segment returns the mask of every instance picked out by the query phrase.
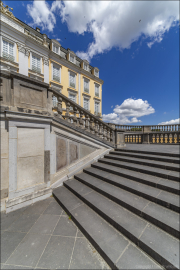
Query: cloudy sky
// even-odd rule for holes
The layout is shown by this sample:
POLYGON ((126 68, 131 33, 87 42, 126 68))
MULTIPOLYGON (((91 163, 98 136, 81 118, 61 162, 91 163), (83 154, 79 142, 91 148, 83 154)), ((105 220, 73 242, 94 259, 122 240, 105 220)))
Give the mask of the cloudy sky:
POLYGON ((40 27, 41 33, 45 33, 51 38, 57 39, 64 48, 69 48, 73 51, 80 57, 89 61, 92 66, 97 66, 100 70, 100 78, 104 80, 103 91, 103 118, 105 121, 123 124, 131 124, 138 125, 166 123, 174 124, 179 122, 179 1, 58 1, 35 1, 2 1, 15 9, 13 12, 16 17, 33 27, 40 27))

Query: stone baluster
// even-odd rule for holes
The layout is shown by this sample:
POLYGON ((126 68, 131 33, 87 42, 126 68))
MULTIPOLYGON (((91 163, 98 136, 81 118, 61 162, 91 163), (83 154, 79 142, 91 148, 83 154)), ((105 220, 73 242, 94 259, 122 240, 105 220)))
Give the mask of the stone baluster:
POLYGON ((110 141, 110 129, 108 129, 107 132, 107 141, 110 141))
POLYGON ((89 122, 90 124, 90 119, 88 114, 86 115, 85 116, 85 127, 86 131, 90 132, 90 126, 89 122))
POLYGON ((73 119, 73 122, 74 126, 77 126, 77 115, 76 117, 77 113, 77 107, 73 107, 73 109, 74 115, 72 119, 73 119))
POLYGON ((83 130, 84 128, 84 124, 83 115, 84 115, 83 111, 80 111, 80 116, 79 125, 83 130))
POLYGON ((59 96, 58 95, 57 102, 58 100, 57 105, 57 109, 58 117, 62 119, 62 98, 59 96))
POLYGON ((107 130, 106 126, 104 126, 104 130, 103 134, 104 136, 104 140, 107 140, 107 130))
POLYGON ((94 119, 92 118, 90 118, 90 131, 93 135, 94 133, 94 119))
POLYGON ((99 136, 102 140, 103 134, 103 127, 102 123, 100 123, 99 128, 99 136))
POLYGON ((68 102, 66 102, 66 108, 65 119, 67 122, 71 122, 70 117, 69 110, 70 112, 70 103, 68 102))
POLYGON ((99 134, 99 132, 98 127, 99 129, 98 121, 95 121, 95 135, 98 136, 99 134))

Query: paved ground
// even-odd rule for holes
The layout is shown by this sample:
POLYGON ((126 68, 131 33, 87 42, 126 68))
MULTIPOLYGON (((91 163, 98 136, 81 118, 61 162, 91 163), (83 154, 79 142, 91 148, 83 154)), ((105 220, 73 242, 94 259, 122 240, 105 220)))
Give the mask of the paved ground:
POLYGON ((51 197, 43 201, 38 202, 33 205, 24 208, 7 214, 3 213, 1 215, 1 269, 109 269, 109 267, 96 251, 63 210, 52 197, 51 197))
POLYGON ((161 152, 171 153, 180 154, 180 145, 169 145, 153 144, 128 144, 127 142, 125 149, 137 150, 144 151, 161 152))

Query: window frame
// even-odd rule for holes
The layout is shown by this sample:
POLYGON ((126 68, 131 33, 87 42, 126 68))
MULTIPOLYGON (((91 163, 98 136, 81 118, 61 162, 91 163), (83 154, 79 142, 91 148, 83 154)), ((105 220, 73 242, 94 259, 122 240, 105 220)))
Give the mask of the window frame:
POLYGON ((90 98, 85 96, 83 98, 83 108, 88 111, 90 111, 90 98), (84 106, 84 100, 87 99, 88 101, 88 108, 87 110, 84 106))
POLYGON ((52 71, 52 79, 54 82, 61 83, 61 66, 55 63, 52 63, 51 69, 52 71), (59 81, 54 80, 53 77, 53 67, 60 69, 59 70, 59 81))
MULTIPOLYGON (((31 52, 30 55, 30 67, 33 72, 32 63, 33 56, 40 59, 40 73, 37 72, 38 74, 42 74, 42 56, 39 55, 33 52, 31 52)), ((33 71, 35 72, 37 71, 33 71)))
POLYGON ((94 92, 95 90, 94 94, 95 92, 95 97, 100 97, 100 85, 96 83, 95 82, 95 87, 94 92), (96 87, 98 87, 98 95, 96 95, 96 87))
POLYGON ((95 67, 94 71, 94 75, 99 78, 99 69, 98 71, 95 67), (96 75, 96 73, 97 73, 97 74, 96 75))
POLYGON ((76 89, 76 74, 71 71, 69 71, 69 83, 69 87, 76 89), (71 75, 73 75, 75 79, 73 80, 75 80, 74 85, 75 83, 75 87, 71 86, 70 82, 71 83, 70 79, 71 75))
POLYGON ((60 47, 53 43, 52 44, 52 51, 55 53, 59 55, 60 55, 60 47), (58 52, 56 52, 54 51, 54 47, 56 47, 58 50, 58 52))
POLYGON ((83 84, 83 92, 88 93, 90 92, 90 80, 84 77, 83 84), (86 91, 85 90, 85 80, 88 84, 88 92, 86 91))
POLYGON ((69 60, 70 62, 75 64, 75 56, 70 53, 69 54, 69 60), (71 56, 73 59, 73 61, 71 61, 71 56))
POLYGON ((94 114, 96 115, 100 114, 100 101, 95 100, 94 103, 94 114), (98 105, 98 112, 96 112, 96 102, 98 105))
MULTIPOLYGON (((17 49, 17 45, 16 42, 9 39, 3 36, 1 36, 1 57, 2 57, 6 59, 8 61, 16 62, 16 53, 15 53, 17 49), (14 57, 13 61, 5 58, 6 57, 3 57, 3 41, 7 42, 13 45, 13 57, 14 57)), ((8 47, 9 49, 9 46, 8 47)))

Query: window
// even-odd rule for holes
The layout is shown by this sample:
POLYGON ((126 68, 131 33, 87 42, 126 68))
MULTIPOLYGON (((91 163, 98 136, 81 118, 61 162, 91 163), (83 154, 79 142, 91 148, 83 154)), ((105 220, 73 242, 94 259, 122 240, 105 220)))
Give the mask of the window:
POLYGON ((4 40, 3 41, 3 49, 2 56, 8 60, 13 61, 15 61, 14 52, 14 44, 8 42, 4 40))
POLYGON ((95 102, 95 115, 99 115, 99 102, 95 102))
POLYGON ((59 51, 59 48, 53 44, 53 52, 57 53, 58 55, 59 51))
POLYGON ((73 101, 74 102, 76 102, 76 95, 69 93, 69 99, 73 101))
POLYGON ((94 73, 95 75, 95 76, 99 77, 99 71, 95 69, 94 73))
POLYGON ((70 73, 70 87, 71 87, 75 88, 76 84, 75 83, 76 76, 74 74, 70 73))
POLYGON ((32 55, 32 70, 38 73, 41 73, 41 69, 40 65, 41 61, 40 58, 36 57, 37 56, 32 55))
POLYGON ((70 53, 70 60, 73 64, 74 62, 74 58, 70 53))
POLYGON ((88 68, 87 64, 85 64, 84 62, 84 68, 87 72, 88 68))
POLYGON ((89 99, 88 98, 84 98, 84 109, 89 110, 89 99))
POLYGON ((53 65, 53 80, 59 82, 60 82, 60 68, 57 67, 53 65))
POLYGON ((84 92, 89 93, 89 80, 85 79, 84 80, 84 92))
POLYGON ((99 97, 99 85, 96 85, 95 83, 95 96, 98 97, 99 97))

